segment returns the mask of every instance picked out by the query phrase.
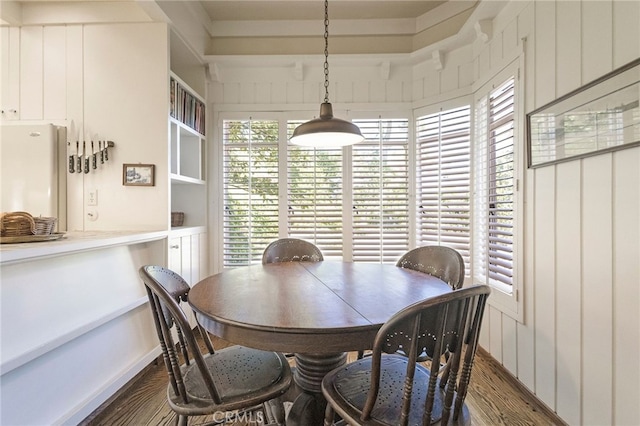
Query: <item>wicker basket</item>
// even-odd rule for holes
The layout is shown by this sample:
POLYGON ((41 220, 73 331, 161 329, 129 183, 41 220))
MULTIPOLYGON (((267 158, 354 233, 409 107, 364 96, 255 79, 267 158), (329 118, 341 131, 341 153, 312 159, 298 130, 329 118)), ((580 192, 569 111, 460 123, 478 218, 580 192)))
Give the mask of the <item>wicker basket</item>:
POLYGON ((182 226, 184 222, 184 212, 172 212, 171 215, 171 226, 174 227, 182 226))
POLYGON ((32 235, 48 235, 53 232, 57 219, 53 217, 34 217, 30 214, 26 212, 17 211, 13 212, 3 213, 0 219, 0 235, 4 237, 12 237, 32 235))
POLYGON ((35 229, 34 235, 48 235, 53 233, 58 218, 52 217, 34 217, 35 229))
POLYGON ((17 211, 15 212, 2 213, 0 220, 0 236, 17 236, 34 235, 36 228, 33 217, 29 213, 17 211))

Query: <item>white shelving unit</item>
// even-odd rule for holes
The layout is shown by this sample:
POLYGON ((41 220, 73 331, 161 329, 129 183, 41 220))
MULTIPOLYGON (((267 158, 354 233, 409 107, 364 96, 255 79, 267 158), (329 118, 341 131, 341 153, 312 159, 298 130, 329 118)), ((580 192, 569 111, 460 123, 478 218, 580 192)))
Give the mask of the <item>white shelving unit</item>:
POLYGON ((171 212, 184 212, 184 222, 182 226, 171 228, 168 244, 168 267, 181 275, 191 286, 208 275, 209 246, 207 228, 208 209, 207 196, 207 155, 206 74, 202 63, 193 55, 188 47, 178 35, 172 32, 170 39, 170 70, 169 78, 170 92, 168 126, 170 149, 169 171, 171 212))
POLYGON ((171 156, 170 154, 171 206, 171 212, 184 212, 184 224, 179 228, 192 227, 202 227, 206 225, 206 164, 205 107, 206 103, 204 99, 175 74, 170 73, 171 97, 169 124, 171 156))
POLYGON ((170 118, 171 150, 171 176, 172 182, 178 182, 198 184, 204 184, 205 180, 205 137, 174 118, 170 118))

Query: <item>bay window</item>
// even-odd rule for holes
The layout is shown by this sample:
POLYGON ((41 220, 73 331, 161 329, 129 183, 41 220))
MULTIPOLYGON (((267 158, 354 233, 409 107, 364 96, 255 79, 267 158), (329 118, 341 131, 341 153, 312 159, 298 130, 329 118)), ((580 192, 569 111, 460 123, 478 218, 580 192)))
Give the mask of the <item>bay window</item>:
POLYGON ((395 263, 402 254, 415 246, 444 245, 457 249, 463 257, 468 281, 492 285, 502 295, 493 295, 491 303, 505 303, 503 312, 519 314, 517 297, 519 200, 518 181, 519 164, 517 144, 517 73, 512 71, 476 91, 473 113, 470 104, 459 104, 448 109, 418 115, 413 123, 409 118, 366 118, 354 120, 366 138, 362 143, 342 148, 312 148, 289 145, 288 140, 296 126, 303 122, 289 119, 286 112, 261 115, 261 119, 222 119, 223 232, 222 255, 223 267, 230 267, 260 262, 262 252, 269 242, 282 237, 294 237, 311 241, 323 251, 325 258, 364 262, 395 263))

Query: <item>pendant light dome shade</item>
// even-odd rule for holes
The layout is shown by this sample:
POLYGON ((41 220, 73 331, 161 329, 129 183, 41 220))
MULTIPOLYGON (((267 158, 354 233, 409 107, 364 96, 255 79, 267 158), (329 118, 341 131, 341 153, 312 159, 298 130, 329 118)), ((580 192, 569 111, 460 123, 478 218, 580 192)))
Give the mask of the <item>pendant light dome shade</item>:
POLYGON ((290 140, 291 143, 295 145, 313 147, 340 147, 361 142, 364 138, 358 126, 348 121, 333 117, 332 106, 329 102, 323 102, 320 108, 320 117, 304 123, 296 127, 290 140))

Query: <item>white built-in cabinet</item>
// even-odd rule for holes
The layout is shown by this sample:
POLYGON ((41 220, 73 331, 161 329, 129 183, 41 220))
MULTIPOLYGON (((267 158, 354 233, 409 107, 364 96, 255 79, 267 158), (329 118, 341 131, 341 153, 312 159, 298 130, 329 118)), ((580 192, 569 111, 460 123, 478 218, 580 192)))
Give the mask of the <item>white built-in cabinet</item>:
MULTIPOLYGON (((168 268, 181 275, 187 283, 193 285, 205 277, 207 273, 206 269, 206 259, 207 235, 205 227, 193 227, 177 230, 172 230, 172 235, 169 239, 169 245, 168 268)), ((192 310, 185 305, 184 309, 190 319, 191 324, 195 325, 195 318, 192 313, 192 310)))
POLYGON ((67 85, 64 52, 67 33, 65 26, 44 26, 35 25, 22 27, 14 26, 0 26, 0 74, 1 78, 0 95, 0 121, 31 120, 65 120, 67 96, 66 95, 67 85))
POLYGON ((170 148, 170 186, 171 212, 184 212, 184 223, 180 226, 172 226, 169 241, 168 267, 178 273, 192 286, 208 274, 207 261, 207 235, 206 230, 207 212, 206 161, 205 98, 198 93, 176 73, 171 72, 169 80, 170 94, 169 134, 170 148))
POLYGON ((0 87, 0 108, 1 112, 0 117, 1 120, 15 120, 19 119, 20 105, 19 106, 20 74, 20 29, 17 27, 0 27, 0 49, 2 60, 0 63, 1 86, 0 87))
POLYGON ((169 240, 169 268, 175 272, 180 274, 187 282, 196 282, 204 278, 204 272, 202 268, 203 259, 201 257, 207 242, 207 236, 205 227, 196 227, 172 232, 172 236, 169 240))

